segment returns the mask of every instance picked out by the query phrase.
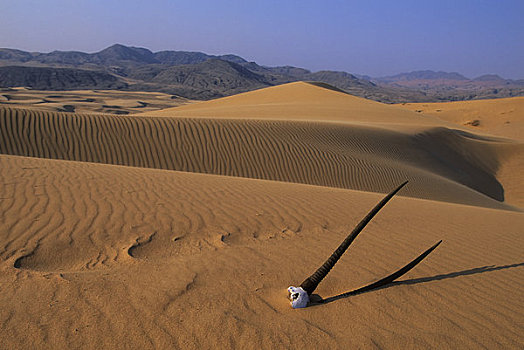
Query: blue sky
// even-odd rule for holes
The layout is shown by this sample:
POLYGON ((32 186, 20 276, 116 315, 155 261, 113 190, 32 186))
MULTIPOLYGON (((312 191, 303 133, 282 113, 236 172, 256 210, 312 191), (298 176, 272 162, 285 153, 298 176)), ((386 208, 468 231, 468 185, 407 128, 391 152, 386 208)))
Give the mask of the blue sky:
POLYGON ((507 78, 524 78, 524 0, 437 0, 344 1, 340 0, 308 1, 193 0, 189 1, 147 0, 0 0, 0 46, 31 51, 73 50, 95 52, 115 43, 149 48, 153 51, 174 50, 200 51, 212 54, 234 53, 263 65, 293 65, 314 70, 329 69, 376 76, 390 75, 402 72, 425 69, 461 72, 469 78, 493 72, 507 78))

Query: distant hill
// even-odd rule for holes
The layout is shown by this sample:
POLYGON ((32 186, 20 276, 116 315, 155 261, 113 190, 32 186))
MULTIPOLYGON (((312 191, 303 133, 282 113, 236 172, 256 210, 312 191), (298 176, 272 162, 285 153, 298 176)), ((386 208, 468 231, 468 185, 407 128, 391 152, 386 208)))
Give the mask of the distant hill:
POLYGON ((483 75, 473 79, 474 81, 491 82, 503 83, 507 83, 509 82, 505 79, 504 79, 497 75, 493 74, 486 74, 488 75, 483 75))
POLYGON ((379 84, 385 85, 411 87, 431 89, 440 86, 450 88, 454 88, 475 89, 489 87, 497 87, 518 86, 523 85, 517 81, 501 78, 500 76, 491 74, 478 77, 473 79, 469 79, 458 73, 454 72, 448 72, 426 70, 422 71, 415 71, 407 73, 403 73, 391 76, 372 79, 379 84))
POLYGON ((193 64, 179 65, 167 67, 159 66, 149 66, 139 68, 129 73, 128 78, 139 80, 143 82, 133 84, 129 89, 138 90, 149 90, 152 86, 156 87, 154 91, 166 92, 190 98, 203 99, 217 98, 270 86, 275 85, 268 77, 254 72, 234 62, 215 59, 210 59, 201 63, 193 64))
POLYGON ((95 53, 87 53, 75 51, 55 51, 48 53, 28 52, 0 47, 0 65, 2 72, 0 79, 0 87, 24 86, 39 89, 68 90, 82 88, 139 90, 164 92, 194 99, 210 99, 275 85, 297 81, 316 81, 329 84, 354 95, 388 103, 411 102, 430 102, 514 96, 524 95, 524 81, 506 80, 494 75, 487 75, 471 80, 457 73, 418 71, 379 78, 372 78, 339 71, 324 71, 312 72, 306 69, 292 66, 264 67, 233 54, 221 55, 210 55, 200 52, 176 51, 165 51, 153 52, 147 49, 116 44, 95 53))
POLYGON ((520 96, 524 95, 524 85, 522 81, 504 79, 497 75, 485 75, 472 79, 455 72, 450 73, 441 71, 437 72, 428 70, 397 74, 397 75, 372 79, 380 86, 386 88, 405 88, 419 91, 425 93, 429 101, 434 98, 443 101, 449 101, 507 97, 520 96))
POLYGON ((469 80, 459 73, 453 72, 452 73, 439 71, 437 72, 429 70, 424 70, 422 71, 415 71, 407 73, 402 73, 392 76, 384 77, 375 79, 381 82, 397 82, 406 81, 429 80, 441 80, 462 81, 469 80))
POLYGON ((0 87, 21 86, 42 90, 68 90, 73 88, 90 89, 121 89, 127 87, 127 84, 111 74, 100 72, 68 68, 62 68, 6 66, 7 67, 0 67, 0 87))
POLYGON ((219 56, 209 55, 199 52, 175 51, 162 51, 154 53, 149 50, 144 48, 130 47, 119 44, 115 44, 99 52, 92 54, 74 51, 55 51, 48 53, 31 53, 13 49, 0 48, 0 60, 12 63, 22 63, 43 64, 66 65, 78 66, 89 65, 101 65, 103 66, 116 65, 124 67, 153 64, 176 65, 201 63, 209 59, 219 59, 236 63, 245 63, 246 61, 239 56, 231 55, 225 55, 219 56))
POLYGON ((178 84, 201 89, 205 89, 216 90, 225 93, 229 90, 237 92, 250 90, 271 85, 264 76, 253 72, 236 63, 215 59, 211 59, 198 64, 174 66, 162 71, 153 78, 152 82, 167 84, 178 84))

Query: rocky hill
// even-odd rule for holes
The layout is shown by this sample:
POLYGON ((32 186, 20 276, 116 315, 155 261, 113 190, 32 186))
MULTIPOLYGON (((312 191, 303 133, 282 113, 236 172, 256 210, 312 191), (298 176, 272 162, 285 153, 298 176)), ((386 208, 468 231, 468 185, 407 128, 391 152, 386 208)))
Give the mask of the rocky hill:
POLYGON ((25 86, 41 90, 66 90, 74 88, 83 89, 122 89, 127 87, 127 84, 120 79, 108 73, 70 68, 29 67, 21 66, 8 66, 4 67, 0 67, 0 86, 4 87, 15 86, 25 86))
POLYGON ((339 71, 326 71, 312 72, 306 69, 291 66, 265 67, 232 54, 215 56, 199 52, 177 51, 165 51, 153 52, 145 48, 131 47, 117 44, 95 53, 88 53, 73 51, 55 51, 48 53, 29 52, 13 49, 0 49, 0 87, 23 86, 36 89, 63 90, 84 89, 117 89, 165 92, 193 99, 210 99, 294 81, 315 81, 327 83, 351 94, 386 103, 444 101, 515 96, 524 95, 524 81, 506 80, 494 75, 487 75, 471 80, 457 73, 420 71, 379 78, 372 78, 339 71))
POLYGON ((522 96, 524 91, 524 86, 523 81, 504 79, 497 75, 490 74, 471 79, 455 72, 448 72, 424 70, 398 74, 393 76, 384 77, 372 79, 378 85, 385 88, 405 88, 419 91, 425 93, 428 98, 436 98, 442 101, 466 100, 505 97, 522 96))

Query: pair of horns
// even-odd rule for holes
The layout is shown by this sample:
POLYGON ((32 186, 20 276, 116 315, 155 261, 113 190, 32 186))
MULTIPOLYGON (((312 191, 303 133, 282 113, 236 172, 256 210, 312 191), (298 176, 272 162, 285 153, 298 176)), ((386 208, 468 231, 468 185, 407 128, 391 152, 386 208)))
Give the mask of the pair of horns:
MULTIPOLYGON (((380 201, 361 221, 346 238, 340 245, 324 263, 321 267, 317 269, 315 273, 302 282, 303 283, 299 286, 310 295, 314 292, 318 285, 327 275, 358 235, 371 220, 401 188, 405 186, 409 181, 405 181, 380 201)), ((437 247, 442 241, 440 241, 434 245, 401 269, 390 275, 382 279, 367 286, 363 287, 358 290, 360 292, 367 290, 375 289, 390 283, 403 275, 409 271, 419 263, 437 247)))

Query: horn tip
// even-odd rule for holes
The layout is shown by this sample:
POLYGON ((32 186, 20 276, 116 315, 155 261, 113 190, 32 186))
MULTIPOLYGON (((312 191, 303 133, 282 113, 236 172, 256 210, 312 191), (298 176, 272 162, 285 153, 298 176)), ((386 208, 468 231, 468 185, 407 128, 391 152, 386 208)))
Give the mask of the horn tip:
POLYGON ((430 252, 436 249, 443 241, 444 240, 440 240, 430 248, 429 249, 428 251, 430 252))
POLYGON ((388 200, 403 188, 409 181, 410 180, 406 180, 390 193, 387 198, 388 198, 388 200))

